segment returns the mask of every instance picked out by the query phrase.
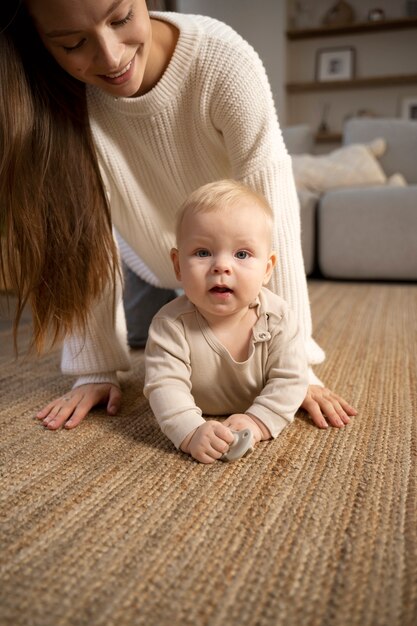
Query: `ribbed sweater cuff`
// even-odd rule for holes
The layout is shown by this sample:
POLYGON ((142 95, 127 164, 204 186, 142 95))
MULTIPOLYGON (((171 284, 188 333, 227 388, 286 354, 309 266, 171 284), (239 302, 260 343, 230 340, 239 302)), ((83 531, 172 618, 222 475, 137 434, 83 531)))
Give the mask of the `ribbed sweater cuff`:
POLYGON ((109 383, 114 385, 120 387, 116 372, 104 372, 100 373, 82 376, 77 379, 73 386, 73 390, 74 389, 82 385, 88 384, 92 384, 109 383))

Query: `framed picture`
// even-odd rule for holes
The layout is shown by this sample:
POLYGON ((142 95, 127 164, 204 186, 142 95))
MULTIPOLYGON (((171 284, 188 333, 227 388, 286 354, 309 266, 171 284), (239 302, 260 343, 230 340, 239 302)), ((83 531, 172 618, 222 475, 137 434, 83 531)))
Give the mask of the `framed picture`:
POLYGON ((326 48, 317 50, 316 63, 316 81, 329 81, 348 80, 353 78, 355 69, 355 49, 351 47, 344 47, 342 48, 326 48))
POLYGON ((409 97, 402 100, 401 117, 407 119, 417 121, 417 96, 413 97, 409 97))

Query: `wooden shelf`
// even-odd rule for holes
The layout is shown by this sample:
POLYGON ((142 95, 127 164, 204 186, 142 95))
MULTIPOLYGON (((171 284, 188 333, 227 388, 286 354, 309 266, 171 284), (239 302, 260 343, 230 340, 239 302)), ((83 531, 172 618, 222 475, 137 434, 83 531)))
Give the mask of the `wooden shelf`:
POLYGON ((342 138, 342 133, 338 132, 333 132, 321 133, 317 132, 314 137, 315 143, 337 143, 341 142, 342 138))
POLYGON ((417 84, 417 73, 410 75, 400 75, 371 77, 357 78, 349 80, 329 81, 319 81, 299 83, 287 83, 286 88, 288 93, 299 93, 342 90, 396 86, 398 85, 417 84))
POLYGON ((334 36, 354 34, 368 34, 374 32, 417 28, 417 17, 409 17, 411 18, 390 19, 374 22, 355 23, 343 26, 330 26, 307 29, 293 30, 288 30, 286 34, 289 40, 329 37, 334 36))

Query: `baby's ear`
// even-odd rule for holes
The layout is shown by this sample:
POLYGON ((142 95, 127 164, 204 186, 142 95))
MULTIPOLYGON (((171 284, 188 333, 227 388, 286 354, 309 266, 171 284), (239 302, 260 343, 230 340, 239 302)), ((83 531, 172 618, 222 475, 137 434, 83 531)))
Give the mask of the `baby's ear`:
POLYGON ((268 259, 265 274, 263 281, 263 285, 267 285, 270 279, 277 260, 276 254, 275 252, 271 252, 268 259))
POLYGON ((181 281, 181 277, 179 259, 179 253, 177 248, 172 248, 170 252, 170 256, 173 264, 175 275, 177 279, 177 280, 181 281))

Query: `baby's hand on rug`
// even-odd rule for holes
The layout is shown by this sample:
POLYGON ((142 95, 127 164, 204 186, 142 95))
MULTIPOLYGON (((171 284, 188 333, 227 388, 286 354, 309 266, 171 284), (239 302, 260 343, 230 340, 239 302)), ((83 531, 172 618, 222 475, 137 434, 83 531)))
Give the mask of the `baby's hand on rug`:
POLYGON ((305 399, 301 406, 310 416, 314 424, 320 428, 328 428, 328 423, 332 426, 340 428, 349 423, 351 417, 357 415, 356 409, 350 405, 341 397, 324 387, 317 385, 310 385, 307 392, 305 399))
POLYGON ((232 414, 222 423, 234 431, 239 431, 248 428, 252 431, 255 444, 262 440, 266 440, 271 438, 271 434, 265 425, 256 417, 245 414, 232 414))
POLYGON ((189 434, 183 441, 180 447, 182 451, 187 453, 200 462, 208 464, 216 461, 228 450, 230 445, 234 440, 232 432, 220 422, 211 420, 206 422, 189 434))
POLYGON ((115 385, 108 383, 92 383, 90 384, 80 385, 63 396, 54 400, 36 414, 36 418, 42 421, 44 426, 51 430, 56 430, 63 426, 67 429, 75 428, 86 416, 93 406, 102 403, 107 403, 107 413, 110 415, 115 415, 120 407, 121 401, 121 390, 115 385))

